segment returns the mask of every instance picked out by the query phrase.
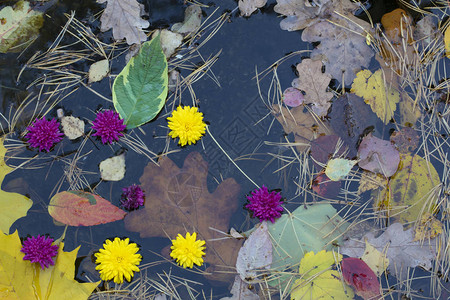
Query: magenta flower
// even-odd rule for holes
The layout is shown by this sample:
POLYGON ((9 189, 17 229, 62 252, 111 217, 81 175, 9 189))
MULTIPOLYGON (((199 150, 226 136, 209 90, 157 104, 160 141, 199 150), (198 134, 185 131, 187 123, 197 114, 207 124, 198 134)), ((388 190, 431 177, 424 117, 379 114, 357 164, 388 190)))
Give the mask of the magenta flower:
POLYGON ((252 196, 247 196, 249 203, 245 207, 252 212, 254 217, 258 217, 261 222, 266 220, 270 220, 273 224, 275 219, 280 217, 283 210, 281 206, 282 201, 280 193, 273 191, 269 193, 268 189, 263 185, 260 189, 256 189, 252 192, 252 196))
POLYGON ((47 150, 45 151, 49 152, 53 145, 61 141, 63 134, 59 129, 59 122, 54 118, 49 121, 44 118, 40 119, 36 119, 33 124, 27 127, 28 133, 24 136, 28 141, 29 145, 33 148, 39 148, 39 151, 47 150))
POLYGON ((139 207, 144 205, 145 195, 144 191, 138 185, 134 184, 130 186, 123 188, 122 189, 123 192, 121 198, 121 206, 130 211, 139 208, 139 207))
POLYGON ((101 137, 102 144, 111 143, 114 141, 118 141, 119 137, 123 136, 122 130, 123 132, 126 127, 124 120, 119 118, 119 114, 111 110, 105 110, 105 111, 97 113, 96 118, 93 123, 92 129, 96 131, 92 136, 97 136, 101 137))
POLYGON ((53 258, 57 255, 58 251, 58 245, 51 245, 54 241, 52 238, 38 235, 37 237, 27 238, 23 243, 22 249, 20 251, 26 254, 25 255, 22 260, 29 260, 33 263, 39 263, 42 269, 47 268, 51 265, 54 265, 54 261, 53 258))

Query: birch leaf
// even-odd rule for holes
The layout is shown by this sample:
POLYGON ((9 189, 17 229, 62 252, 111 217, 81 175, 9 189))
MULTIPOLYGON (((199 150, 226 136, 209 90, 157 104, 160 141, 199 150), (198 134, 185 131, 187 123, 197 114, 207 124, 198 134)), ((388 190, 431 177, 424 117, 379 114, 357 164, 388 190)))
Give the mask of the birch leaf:
POLYGON ((126 39, 128 45, 139 44, 143 41, 147 41, 147 36, 142 29, 149 27, 149 22, 141 18, 141 5, 135 0, 97 0, 98 3, 103 3, 107 1, 107 5, 101 17, 101 31, 104 32, 112 28, 114 39, 119 40, 126 39))
POLYGON ((336 159, 330 159, 325 170, 325 173, 331 180, 336 181, 343 180, 348 174, 356 163, 356 161, 349 160, 345 159, 338 158, 336 159))

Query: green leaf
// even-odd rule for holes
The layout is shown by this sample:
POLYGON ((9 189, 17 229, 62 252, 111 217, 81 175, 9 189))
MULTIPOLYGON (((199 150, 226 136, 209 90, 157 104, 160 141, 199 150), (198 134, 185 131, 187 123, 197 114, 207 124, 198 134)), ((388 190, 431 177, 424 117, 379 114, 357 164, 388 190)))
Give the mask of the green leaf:
POLYGON ((0 12, 0 53, 6 53, 7 51, 18 52, 23 49, 38 36, 40 27, 42 27, 44 20, 41 12, 34 11, 30 7, 29 2, 25 1, 19 1, 13 8, 9 6, 3 8, 0 12))
POLYGON ((112 90, 114 107, 129 129, 137 127, 155 118, 164 105, 168 90, 168 68, 166 58, 161 47, 159 34, 150 41, 143 43, 137 56, 133 57, 115 79, 112 90))

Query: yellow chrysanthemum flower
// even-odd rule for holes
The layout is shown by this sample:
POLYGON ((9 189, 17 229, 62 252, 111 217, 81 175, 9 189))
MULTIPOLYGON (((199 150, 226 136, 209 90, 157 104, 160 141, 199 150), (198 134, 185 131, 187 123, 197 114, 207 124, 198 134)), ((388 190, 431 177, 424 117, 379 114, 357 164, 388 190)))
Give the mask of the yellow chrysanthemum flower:
POLYGON ((179 137, 179 143, 181 146, 194 144, 200 139, 205 132, 206 124, 203 120, 203 113, 199 112, 197 107, 182 106, 178 106, 177 109, 172 112, 172 116, 167 118, 169 122, 168 121, 168 126, 171 130, 169 134, 173 139, 179 137))
POLYGON ((96 259, 96 263, 99 264, 95 269, 99 271, 101 279, 105 281, 114 279, 114 282, 119 284, 123 283, 125 277, 129 282, 134 275, 134 272, 139 272, 140 270, 137 266, 142 261, 142 256, 136 252, 140 251, 136 243, 129 243, 129 237, 123 240, 116 237, 112 243, 109 239, 103 244, 104 249, 99 249, 99 253, 95 253, 96 259))
POLYGON ((170 256, 175 259, 178 264, 184 268, 188 267, 193 268, 194 262, 197 266, 201 266, 204 262, 202 257, 206 253, 202 250, 205 250, 205 240, 196 240, 196 235, 195 231, 192 235, 188 232, 185 239, 180 233, 175 240, 172 240, 172 243, 170 256))

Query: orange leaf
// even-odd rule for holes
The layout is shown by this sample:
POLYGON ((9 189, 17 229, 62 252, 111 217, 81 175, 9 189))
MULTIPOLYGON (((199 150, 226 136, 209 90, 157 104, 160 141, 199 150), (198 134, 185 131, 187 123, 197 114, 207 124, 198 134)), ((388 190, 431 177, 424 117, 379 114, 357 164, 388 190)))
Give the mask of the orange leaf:
POLYGON ((89 226, 108 223, 123 219, 126 214, 126 212, 113 205, 108 201, 97 195, 82 191, 64 191, 53 196, 48 207, 49 214, 57 221, 72 226, 89 226))

